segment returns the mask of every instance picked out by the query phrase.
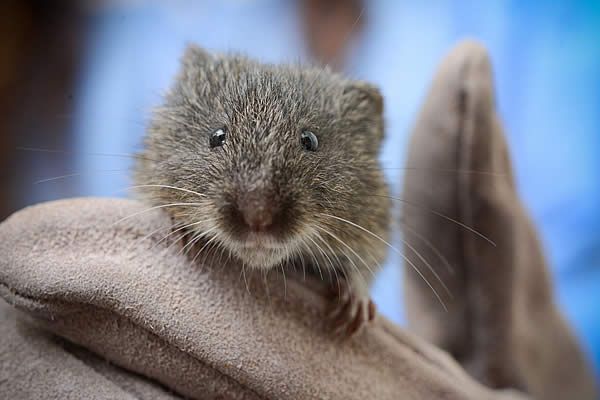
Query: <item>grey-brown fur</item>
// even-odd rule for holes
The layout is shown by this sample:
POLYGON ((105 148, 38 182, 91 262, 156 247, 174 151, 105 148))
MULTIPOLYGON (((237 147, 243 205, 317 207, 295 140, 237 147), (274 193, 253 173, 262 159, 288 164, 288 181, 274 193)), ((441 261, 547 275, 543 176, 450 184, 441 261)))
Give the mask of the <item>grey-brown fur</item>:
POLYGON ((337 286, 336 275, 348 278, 340 284, 350 289, 344 294, 350 306, 342 308, 353 317, 368 319, 373 316, 366 285, 386 255, 386 246, 380 238, 387 240, 390 216, 388 189, 378 162, 378 155, 383 135, 382 99, 377 89, 363 82, 348 80, 326 69, 284 65, 263 64, 239 55, 213 55, 191 45, 183 57, 181 70, 162 107, 155 112, 134 174, 137 185, 166 185, 200 193, 202 197, 187 191, 153 186, 140 188, 144 198, 152 205, 193 202, 198 205, 165 207, 177 225, 199 223, 189 228, 191 236, 210 231, 199 242, 206 258, 226 254, 239 260, 240 267, 271 269, 290 264, 321 274, 337 286), (247 235, 236 208, 249 202, 252 209, 275 210, 276 225, 270 239, 262 243, 276 249, 241 247, 247 235), (300 134, 305 128, 318 135, 319 149, 309 153, 300 146, 300 134), (227 127, 227 141, 223 147, 209 148, 209 135, 221 127, 227 127), (365 229, 360 228, 321 213, 343 218, 365 229))

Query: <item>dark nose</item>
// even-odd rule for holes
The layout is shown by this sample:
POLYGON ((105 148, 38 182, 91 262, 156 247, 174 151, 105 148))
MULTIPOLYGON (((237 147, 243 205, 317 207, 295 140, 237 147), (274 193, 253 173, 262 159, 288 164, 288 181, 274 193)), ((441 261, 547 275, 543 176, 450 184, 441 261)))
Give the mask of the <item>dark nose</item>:
POLYGON ((257 232, 263 232, 267 231, 272 227, 274 220, 274 216, 277 211, 272 197, 265 193, 257 192, 250 192, 240 198, 238 202, 238 208, 244 222, 250 231, 257 232))

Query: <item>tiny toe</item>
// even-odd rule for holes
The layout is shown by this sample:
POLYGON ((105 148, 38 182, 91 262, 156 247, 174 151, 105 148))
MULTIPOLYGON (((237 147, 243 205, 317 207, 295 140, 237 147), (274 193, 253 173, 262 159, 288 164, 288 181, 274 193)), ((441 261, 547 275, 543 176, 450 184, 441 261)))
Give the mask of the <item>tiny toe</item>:
POLYGON ((355 334, 360 331, 360 329, 364 326, 365 320, 364 316, 364 312, 361 306, 360 308, 356 313, 356 314, 350 323, 347 328, 347 332, 349 336, 353 336, 355 334))
POLYGON ((348 315, 351 315, 352 311, 352 302, 343 302, 334 308, 332 318, 336 321, 336 325, 343 325, 347 321, 348 315))
POLYGON ((335 331, 336 335, 346 337, 350 337, 358 333, 370 320, 373 307, 368 300, 349 300, 338 315, 335 331))
POLYGON ((376 313, 376 306, 374 302, 370 299, 369 298, 368 307, 368 321, 372 321, 375 319, 376 313))

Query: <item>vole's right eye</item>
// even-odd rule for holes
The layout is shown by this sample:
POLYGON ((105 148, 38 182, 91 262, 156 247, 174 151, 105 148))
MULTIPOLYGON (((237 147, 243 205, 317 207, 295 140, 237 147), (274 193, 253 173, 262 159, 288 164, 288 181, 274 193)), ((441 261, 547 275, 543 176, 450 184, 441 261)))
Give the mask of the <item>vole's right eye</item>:
POLYGON ((319 143, 317 137, 313 132, 306 130, 301 133, 300 139, 300 143, 304 150, 313 152, 317 151, 319 143))
POLYGON ((226 140, 227 134, 226 128, 220 128, 215 131, 210 135, 209 142, 211 148, 213 148, 223 146, 226 140))

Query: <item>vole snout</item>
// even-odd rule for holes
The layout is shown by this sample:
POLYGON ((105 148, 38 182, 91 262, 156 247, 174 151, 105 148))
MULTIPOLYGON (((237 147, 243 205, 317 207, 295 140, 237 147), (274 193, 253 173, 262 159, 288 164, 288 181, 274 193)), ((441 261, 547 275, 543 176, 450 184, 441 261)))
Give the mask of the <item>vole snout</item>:
POLYGON ((277 200, 273 194, 266 190, 257 189, 244 193, 238 197, 237 204, 237 208, 241 218, 249 231, 256 232, 269 232, 277 222, 280 210, 280 206, 277 200))
POLYGON ((291 205, 292 203, 276 193, 273 188, 267 187, 248 189, 237 188, 234 194, 222 209, 222 213, 225 227, 237 238, 243 240, 250 234, 257 234, 273 236, 282 239, 286 237, 290 234, 293 211, 291 205))

